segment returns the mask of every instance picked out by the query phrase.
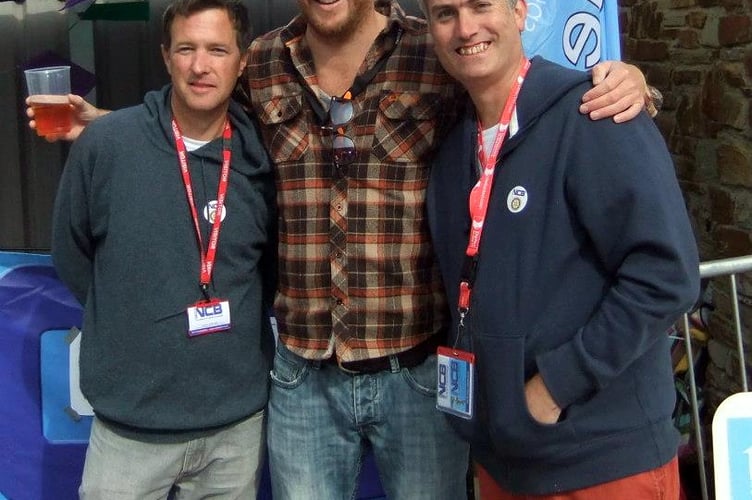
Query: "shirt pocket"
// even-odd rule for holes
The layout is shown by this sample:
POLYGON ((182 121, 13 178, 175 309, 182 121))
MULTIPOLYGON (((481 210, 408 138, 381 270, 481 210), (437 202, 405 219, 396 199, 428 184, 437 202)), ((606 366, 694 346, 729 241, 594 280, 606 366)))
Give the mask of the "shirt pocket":
POLYGON ((301 93, 287 95, 276 95, 260 102, 256 106, 256 110, 259 120, 267 133, 267 146, 269 154, 275 164, 298 161, 306 152, 309 147, 309 140, 308 127, 303 110, 303 97, 301 93))
POLYGON ((440 94, 430 93, 386 91, 381 96, 379 102, 379 110, 374 135, 373 153, 382 161, 409 163, 425 161, 434 148, 437 120, 440 115, 439 110, 442 100, 440 94))

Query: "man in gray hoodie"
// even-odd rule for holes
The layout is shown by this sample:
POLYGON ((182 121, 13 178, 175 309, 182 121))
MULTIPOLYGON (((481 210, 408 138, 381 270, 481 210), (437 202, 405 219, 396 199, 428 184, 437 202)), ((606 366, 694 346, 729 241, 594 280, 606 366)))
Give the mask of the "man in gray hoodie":
POLYGON ((91 124, 73 145, 61 180, 54 211, 52 253, 57 272, 85 307, 80 364, 82 390, 96 412, 80 490, 81 498, 133 499, 179 497, 255 498, 265 449, 265 409, 273 341, 266 306, 274 288, 264 259, 274 262, 274 189, 270 163, 248 114, 229 97, 246 63, 245 51, 250 39, 247 9, 236 0, 175 0, 164 13, 162 54, 172 82, 159 91, 148 93, 142 105, 114 112, 91 124))

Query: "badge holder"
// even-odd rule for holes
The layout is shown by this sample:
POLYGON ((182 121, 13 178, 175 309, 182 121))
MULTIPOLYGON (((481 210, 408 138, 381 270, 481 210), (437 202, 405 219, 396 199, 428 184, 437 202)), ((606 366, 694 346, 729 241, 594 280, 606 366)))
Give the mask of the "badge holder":
POLYGON ((475 354, 447 347, 440 346, 437 351, 438 358, 437 371, 437 409, 465 419, 471 419, 473 415, 473 398, 475 359, 475 354))
POLYGON ((228 330, 231 324, 229 301, 217 299, 201 300, 194 305, 187 308, 188 324, 188 337, 195 337, 212 333, 228 330))

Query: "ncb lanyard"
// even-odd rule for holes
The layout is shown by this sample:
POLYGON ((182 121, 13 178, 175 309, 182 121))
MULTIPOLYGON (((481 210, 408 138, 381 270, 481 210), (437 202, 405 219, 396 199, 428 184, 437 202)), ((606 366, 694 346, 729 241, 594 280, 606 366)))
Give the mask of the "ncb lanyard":
POLYGON ((490 154, 486 157, 483 141, 483 130, 479 119, 477 128, 478 155, 481 167, 480 178, 471 191, 469 198, 469 208, 471 220, 471 227, 464 265, 461 277, 458 304, 458 310, 460 314, 460 326, 469 310, 471 293, 475 278, 479 249, 495 174, 497 159, 505 139, 522 85, 530 66, 530 61, 526 58, 522 61, 518 76, 510 91, 498 122, 498 128, 490 154))
POLYGON ((223 134, 223 157, 218 189, 216 209, 206 253, 204 252, 197 210, 195 202, 190 174, 188 167, 187 152, 182 134, 176 121, 172 119, 172 127, 177 149, 179 164, 198 241, 201 261, 200 280, 199 284, 205 299, 209 301, 208 288, 210 283, 216 257, 216 252, 221 226, 224 203, 228 187, 229 171, 231 159, 231 140, 232 132, 229 120, 225 119, 223 134))

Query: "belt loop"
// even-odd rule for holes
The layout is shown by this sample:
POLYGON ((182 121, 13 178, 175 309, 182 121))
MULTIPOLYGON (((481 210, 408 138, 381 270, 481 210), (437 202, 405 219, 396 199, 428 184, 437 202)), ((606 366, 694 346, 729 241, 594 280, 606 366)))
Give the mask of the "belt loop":
POLYGON ((390 366, 390 371, 393 373, 398 373, 400 370, 400 366, 398 358, 396 355, 391 355, 388 357, 390 366))

